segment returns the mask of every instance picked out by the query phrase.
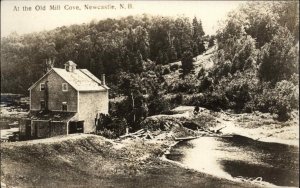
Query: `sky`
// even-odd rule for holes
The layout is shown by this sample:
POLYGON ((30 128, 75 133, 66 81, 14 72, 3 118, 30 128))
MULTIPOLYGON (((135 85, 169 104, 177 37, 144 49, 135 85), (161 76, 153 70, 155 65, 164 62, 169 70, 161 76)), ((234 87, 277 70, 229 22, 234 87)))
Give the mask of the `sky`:
POLYGON ((19 34, 24 34, 28 33, 54 29, 57 27, 75 24, 89 23, 93 20, 100 20, 108 18, 118 18, 133 15, 138 15, 145 14, 167 16, 178 16, 183 15, 192 18, 196 17, 201 19, 205 33, 210 35, 215 33, 218 28, 218 22, 226 19, 226 15, 232 10, 236 8, 243 2, 235 1, 91 1, 68 1, 64 0, 58 1, 34 1, 30 0, 24 1, 17 1, 1 0, 1 37, 8 36, 10 33, 15 32, 19 34), (101 8, 92 10, 86 8, 86 5, 101 8), (60 7, 55 10, 50 7, 60 7), (120 4, 121 4, 126 8, 122 8, 120 4), (108 7, 108 9, 103 9, 104 7, 108 7), (79 9, 75 9, 77 5, 79 9))

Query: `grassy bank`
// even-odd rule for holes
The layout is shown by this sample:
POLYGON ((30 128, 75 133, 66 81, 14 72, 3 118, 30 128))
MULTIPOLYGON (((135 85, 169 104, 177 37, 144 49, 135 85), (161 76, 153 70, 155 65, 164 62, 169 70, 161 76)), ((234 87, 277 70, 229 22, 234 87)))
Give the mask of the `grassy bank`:
POLYGON ((47 139, 3 144, 1 148, 1 182, 8 186, 27 187, 37 186, 50 187, 71 187, 75 186, 84 187, 90 186, 95 187, 250 187, 251 185, 242 184, 223 179, 218 178, 198 172, 180 167, 174 164, 158 159, 168 147, 169 142, 163 141, 155 141, 151 140, 147 141, 127 139, 118 142, 109 140, 99 136, 83 134, 71 135, 64 137, 56 137, 47 139))

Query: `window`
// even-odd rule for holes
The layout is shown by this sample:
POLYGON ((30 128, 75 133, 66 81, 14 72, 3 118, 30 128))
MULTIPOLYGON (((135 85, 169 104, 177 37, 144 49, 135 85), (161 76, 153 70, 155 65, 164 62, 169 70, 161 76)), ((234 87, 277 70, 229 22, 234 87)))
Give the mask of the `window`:
POLYGON ((62 91, 68 91, 68 84, 67 83, 63 83, 62 86, 62 91))
POLYGON ((44 100, 41 100, 40 103, 40 108, 41 110, 45 110, 46 104, 44 100))
POLYGON ((45 89, 45 85, 46 84, 42 83, 40 85, 40 91, 46 90, 45 89))
POLYGON ((67 102, 62 102, 62 111, 67 111, 67 102))

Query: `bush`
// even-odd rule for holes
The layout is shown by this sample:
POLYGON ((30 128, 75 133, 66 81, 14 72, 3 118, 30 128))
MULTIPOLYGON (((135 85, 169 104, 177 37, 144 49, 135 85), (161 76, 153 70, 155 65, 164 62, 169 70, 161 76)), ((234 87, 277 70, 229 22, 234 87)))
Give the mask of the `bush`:
POLYGON ((179 80, 175 82, 174 82, 168 86, 167 90, 169 91, 167 92, 173 93, 171 92, 178 93, 187 93, 192 94, 198 92, 200 83, 201 83, 200 80, 190 77, 185 77, 187 78, 183 80, 179 80))
POLYGON ((255 97, 254 101, 256 109, 257 109, 262 112, 267 112, 274 113, 278 115, 278 120, 283 121, 285 121, 289 119, 291 111, 296 108, 298 108, 299 100, 299 95, 297 92, 297 86, 296 86, 291 82, 284 80, 280 82, 278 82, 275 86, 275 88, 271 88, 268 86, 263 87, 263 92, 255 97))
POLYGON ((194 68, 193 61, 194 63, 193 56, 192 52, 188 50, 183 53, 181 61, 182 65, 182 78, 183 78, 188 74, 192 72, 193 72, 194 68))
POLYGON ((179 65, 177 64, 173 64, 170 66, 170 70, 174 72, 175 71, 179 69, 179 65))
POLYGON ((193 106, 201 106, 201 105, 204 100, 203 97, 205 96, 202 94, 198 95, 194 95, 186 98, 185 102, 184 100, 184 105, 193 106))
POLYGON ((203 78, 205 75, 205 69, 202 67, 199 71, 197 77, 198 78, 203 78))
POLYGON ((249 91, 250 91, 249 87, 247 83, 248 82, 242 83, 243 82, 239 83, 230 82, 230 83, 226 89, 225 94, 226 92, 226 97, 232 102, 230 108, 234 109, 239 112, 241 112, 247 102, 251 99, 249 91))
POLYGON ((213 82, 212 78, 211 78, 207 76, 206 76, 202 79, 199 89, 199 91, 203 91, 202 92, 207 90, 211 87, 213 82))
POLYGON ((212 93, 209 92, 204 94, 203 101, 199 101, 202 106, 215 111, 220 111, 221 109, 226 110, 224 109, 228 109, 229 103, 229 102, 225 95, 221 93, 212 92, 212 93))
POLYGON ((170 70, 168 67, 165 67, 163 70, 162 74, 164 75, 169 74, 170 74, 171 71, 170 70))
POLYGON ((176 94, 176 95, 173 99, 172 97, 170 101, 171 105, 181 105, 183 102, 183 95, 181 94, 176 94))
POLYGON ((97 130, 97 134, 111 139, 116 138, 124 134, 125 134, 125 132, 127 124, 125 120, 117 117, 113 117, 108 115, 101 114, 99 119, 98 124, 96 128, 97 130))
POLYGON ((117 138, 117 136, 115 132, 108 129, 105 129, 97 131, 97 134, 107 138, 109 139, 113 139, 117 138))
POLYGON ((213 40, 215 40, 215 36, 211 36, 209 40, 208 48, 209 46, 209 48, 215 45, 215 41, 213 40))
POLYGON ((162 113, 163 112, 168 111, 170 108, 168 101, 163 98, 162 95, 157 94, 159 93, 154 92, 148 99, 148 112, 150 116, 162 113))

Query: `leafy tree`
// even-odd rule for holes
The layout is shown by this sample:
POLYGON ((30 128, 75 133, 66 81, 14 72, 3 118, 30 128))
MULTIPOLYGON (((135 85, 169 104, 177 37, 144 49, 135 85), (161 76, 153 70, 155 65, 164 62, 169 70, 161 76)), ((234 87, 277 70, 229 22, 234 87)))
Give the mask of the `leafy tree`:
POLYGON ((189 51, 185 51, 184 53, 181 61, 182 65, 182 78, 184 78, 187 74, 191 73, 194 69, 193 63, 194 59, 193 61, 193 56, 191 52, 189 51))
POLYGON ((256 64, 257 52, 257 51, 255 47, 255 40, 250 36, 246 36, 239 39, 235 42, 235 43, 233 47, 235 52, 234 55, 231 60, 232 61, 232 65, 231 72, 232 74, 236 72, 237 71, 243 71, 248 68, 251 68, 254 61, 256 64))
POLYGON ((141 79, 136 75, 132 74, 121 73, 120 78, 120 83, 119 87, 121 92, 126 96, 125 100, 119 105, 118 110, 118 114, 120 114, 120 116, 125 118, 127 122, 134 130, 138 129, 141 121, 146 118, 148 114, 148 110, 146 106, 145 99, 142 93, 143 88, 141 79))
POLYGON ((296 73, 298 74, 298 52, 297 48, 293 44, 293 38, 289 31, 285 28, 281 28, 273 38, 270 42, 264 45, 259 56, 259 60, 260 64, 259 69, 259 77, 264 81, 270 81, 273 85, 277 82, 282 80, 286 80, 290 79, 293 74, 296 73))
POLYGON ((209 48, 215 45, 215 36, 210 36, 208 46, 209 48))
POLYGON ((169 105, 167 101, 163 98, 162 94, 160 94, 157 88, 158 87, 154 88, 153 87, 153 91, 147 100, 148 102, 148 108, 150 117, 152 115, 160 114, 161 112, 169 110, 169 105))

